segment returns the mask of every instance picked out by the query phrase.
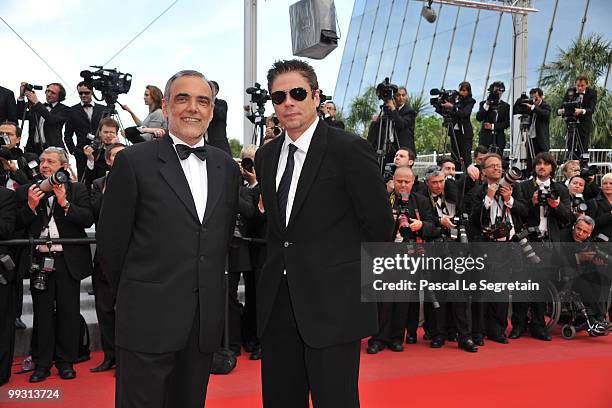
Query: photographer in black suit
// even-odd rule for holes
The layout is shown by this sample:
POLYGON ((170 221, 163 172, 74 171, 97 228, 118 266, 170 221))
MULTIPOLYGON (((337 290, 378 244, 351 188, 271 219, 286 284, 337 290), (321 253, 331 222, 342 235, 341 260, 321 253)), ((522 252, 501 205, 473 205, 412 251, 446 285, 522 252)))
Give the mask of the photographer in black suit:
POLYGON ((64 133, 64 141, 69 153, 75 156, 78 177, 82 178, 84 173, 87 159, 82 149, 93 141, 88 139, 88 135, 95 136, 99 123, 103 116, 106 106, 93 102, 93 92, 83 80, 77 86, 78 94, 81 102, 70 107, 64 133), (76 133, 76 146, 73 138, 76 133))
POLYGON ((27 83, 22 82, 20 97, 18 98, 17 109, 18 117, 23 118, 25 110, 25 120, 29 120, 29 137, 24 151, 40 155, 45 148, 49 146, 53 146, 63 148, 64 144, 62 133, 63 126, 67 119, 69 112, 69 108, 65 105, 61 103, 66 98, 66 92, 62 84, 58 83, 52 83, 47 86, 45 93, 46 103, 40 103, 35 92, 26 89, 27 83), (26 104, 25 97, 28 101, 26 104))
POLYGON ((341 129, 345 129, 345 125, 342 121, 336 120, 337 110, 335 103, 331 101, 326 101, 323 108, 324 118, 325 122, 330 126, 337 127, 341 129))
POLYGON ((0 163, 0 185, 15 191, 22 185, 27 184, 33 181, 35 173, 30 167, 30 163, 37 164, 38 158, 35 154, 29 153, 24 153, 19 147, 21 136, 21 130, 16 123, 8 121, 0 124, 0 163))
POLYGON ((81 180, 90 190, 93 180, 105 176, 110 169, 110 166, 105 158, 107 149, 112 145, 119 142, 118 136, 119 126, 118 122, 110 117, 106 117, 100 121, 98 127, 95 138, 91 143, 83 147, 83 152, 86 158, 86 162, 85 173, 81 176, 81 180))
MULTIPOLYGON (((76 377, 76 373, 72 366, 78 356, 79 335, 80 281, 92 273, 91 253, 89 245, 37 245, 34 256, 38 271, 31 267, 31 288, 34 312, 34 334, 32 355, 36 368, 30 378, 30 382, 39 382, 45 380, 50 374, 50 370, 55 358, 55 364, 62 379, 72 379, 76 377)), ((35 184, 23 186, 17 191, 18 211, 18 225, 26 229, 28 235, 34 238, 87 238, 85 230, 93 224, 93 216, 86 188, 80 183, 69 183, 63 184, 53 184, 52 194, 46 194, 35 184)), ((61 169, 65 171, 68 167, 68 157, 65 151, 56 147, 48 147, 41 156, 40 173, 47 178, 55 174, 61 169)), ((24 251, 20 264, 23 268, 30 267, 28 253, 24 251)))
POLYGON ((543 91, 539 88, 532 88, 529 92, 529 98, 523 93, 516 101, 513 108, 513 115, 521 115, 521 130, 526 132, 526 143, 527 161, 526 168, 529 169, 533 168, 533 158, 541 152, 548 152, 550 148, 550 142, 549 125, 551 109, 550 105, 543 99, 543 91))
POLYGON ((217 98, 219 91, 219 84, 215 81, 210 81, 214 88, 215 96, 214 111, 213 118, 207 130, 206 137, 206 141, 207 143, 224 151, 231 157, 232 155, 227 136, 227 130, 226 132, 228 106, 226 101, 221 99, 217 98))
MULTIPOLYGON (((384 114, 393 124, 395 132, 394 136, 395 140, 386 158, 385 163, 393 161, 394 156, 398 147, 406 147, 416 152, 414 136, 416 117, 416 113, 411 107, 407 105, 407 91, 405 87, 401 86, 394 93, 394 97, 384 100, 384 114)), ((376 116, 370 125, 368 133, 368 140, 376 150, 378 147, 378 138, 381 121, 380 116, 376 116)), ((384 128, 382 134, 384 137, 384 128)))
POLYGON ((506 139, 505 130, 509 128, 510 124, 510 115, 509 117, 510 108, 509 104, 500 99, 505 91, 505 85, 500 81, 496 81, 491 84, 488 89, 489 93, 486 100, 480 102, 478 111, 476 115, 476 120, 482 123, 478 144, 486 146, 490 151, 495 152, 503 156, 503 151, 506 145, 506 139))
POLYGON ((1 86, 0 87, 0 123, 5 121, 9 121, 17 123, 17 111, 15 97, 13 91, 10 90, 1 86))
MULTIPOLYGON (((15 307, 16 303, 17 287, 22 282, 16 276, 16 270, 8 270, 0 263, 0 386, 8 382, 11 375, 11 368, 13 363, 13 359, 15 335, 15 320, 16 312, 15 307)), ((14 192, 4 187, 0 187, 0 240, 7 240, 13 238, 13 232, 15 227, 16 215, 15 195, 14 192)), ((8 248, 4 247, 0 247, 0 256, 9 253, 8 248)))
POLYGON ((459 83, 459 94, 456 100, 452 101, 446 101, 440 105, 448 113, 451 118, 454 135, 456 139, 456 146, 452 139, 453 135, 449 131, 449 135, 454 158, 463 158, 463 165, 459 160, 455 159, 455 166, 465 171, 465 168, 471 164, 471 154, 473 135, 473 127, 471 121, 471 114, 476 101, 472 98, 471 85, 468 81, 459 83))
POLYGON ((578 135, 578 140, 572 139, 572 135, 568 135, 567 145, 568 149, 572 149, 572 158, 579 159, 583 153, 589 152, 590 138, 593 131, 593 122, 592 117, 595 111, 597 102, 597 91, 593 88, 589 87, 589 80, 587 76, 581 75, 576 78, 575 87, 568 89, 565 95, 562 107, 558 110, 558 114, 564 116, 567 123, 574 122, 578 135), (565 107, 567 103, 575 105, 571 108, 572 112, 565 112, 565 107), (571 116, 569 114, 573 112, 571 116))

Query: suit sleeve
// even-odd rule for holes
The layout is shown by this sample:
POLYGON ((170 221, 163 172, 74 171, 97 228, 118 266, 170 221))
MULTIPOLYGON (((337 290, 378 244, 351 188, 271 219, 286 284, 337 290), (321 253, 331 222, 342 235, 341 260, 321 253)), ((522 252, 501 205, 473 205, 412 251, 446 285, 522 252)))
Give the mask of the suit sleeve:
POLYGON ((44 118, 46 123, 51 124, 61 124, 67 121, 67 114, 68 108, 55 109, 49 112, 46 107, 42 103, 38 102, 32 107, 32 111, 36 112, 36 113, 44 118))
POLYGON ((534 109, 534 113, 538 121, 539 120, 544 120, 545 118, 547 121, 550 117, 551 111, 551 106, 544 102, 539 106, 535 106, 534 109))
POLYGON ((69 152, 74 155, 75 149, 75 144, 73 140, 73 136, 75 131, 72 116, 72 112, 69 112, 67 118, 65 126, 64 137, 64 142, 69 152))
POLYGON ((586 110, 585 116, 591 116, 595 112, 597 100, 597 92, 596 90, 591 88, 590 90, 589 88, 589 93, 591 94, 591 98, 589 98, 589 102, 582 107, 586 110))
POLYGON ((98 253, 103 266, 103 270, 108 274, 107 278, 111 282, 115 292, 119 281, 122 267, 127 251, 135 217, 138 197, 138 187, 135 173, 126 154, 122 151, 116 156, 112 170, 107 179, 107 186, 97 228, 97 243, 98 253))
POLYGON ((500 103, 499 121, 495 124, 495 126, 494 130, 502 130, 502 131, 509 128, 510 124, 510 118, 509 114, 510 110, 510 106, 506 103, 504 101, 502 105, 502 103, 500 103))
POLYGON ((7 109, 6 111, 8 120, 17 123, 17 106, 13 91, 7 90, 6 97, 6 105, 5 105, 7 109))
POLYGON ((397 109, 390 112, 390 115, 394 122, 397 130, 402 130, 408 128, 410 129, 414 125, 416 117, 416 113, 410 108, 406 108, 401 115, 397 109))
POLYGON ((0 186, 0 239, 11 239, 15 227, 16 217, 16 206, 15 195, 13 191, 0 186))
POLYGON ((481 101, 479 105, 479 109, 476 115, 476 117, 477 121, 482 122, 486 119, 488 111, 485 110, 483 106, 484 106, 484 101, 481 101))
POLYGON ((461 119, 469 119, 471 115, 475 102, 475 100, 471 99, 468 103, 455 110, 453 110, 451 114, 456 118, 461 119))
POLYGON ((344 158, 345 178, 348 193, 354 205, 365 240, 371 242, 383 242, 390 241, 394 222, 386 191, 385 185, 379 170, 373 149, 366 140, 359 138, 352 141, 344 158))
POLYGON ((66 221, 83 228, 88 228, 93 224, 94 220, 86 187, 81 183, 73 183, 71 187, 72 188, 71 195, 68 199, 70 205, 67 212, 64 213, 64 210, 58 207, 54 214, 59 214, 59 216, 64 216, 66 221))

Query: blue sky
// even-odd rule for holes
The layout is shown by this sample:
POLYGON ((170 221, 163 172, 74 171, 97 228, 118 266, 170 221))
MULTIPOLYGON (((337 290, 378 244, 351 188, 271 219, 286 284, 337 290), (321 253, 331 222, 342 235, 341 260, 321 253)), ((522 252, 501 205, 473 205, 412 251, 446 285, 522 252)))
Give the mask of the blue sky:
MULTIPOLYGON (((175 0, 137 0, 133 1, 101 0, 80 1, 76 0, 5 0, 0 2, 0 14, 49 64, 64 80, 60 79, 0 20, 0 40, 4 57, 0 65, 0 84, 17 92, 21 81, 44 85, 54 81, 65 82, 69 90, 66 104, 72 105, 79 101, 74 89, 80 79, 79 72, 91 65, 102 65, 175 0)), ((181 69, 196 69, 220 83, 220 97, 229 101, 228 136, 242 140, 243 115, 242 111, 244 88, 253 84, 243 84, 243 1, 180 0, 128 47, 106 66, 133 74, 132 87, 129 94, 120 96, 119 101, 131 106, 142 119, 147 113, 141 98, 146 84, 152 84, 163 88, 167 79, 181 69)), ((265 86, 265 73, 274 60, 292 58, 289 7, 295 1, 281 0, 258 1, 258 81, 265 86)), ((323 61, 310 60, 318 74, 320 86, 326 92, 333 93, 344 41, 342 37, 340 46, 323 61)), ((335 0, 341 33, 347 32, 353 5, 353 0, 335 0)), ((130 116, 120 112, 125 126, 133 126, 130 116)))

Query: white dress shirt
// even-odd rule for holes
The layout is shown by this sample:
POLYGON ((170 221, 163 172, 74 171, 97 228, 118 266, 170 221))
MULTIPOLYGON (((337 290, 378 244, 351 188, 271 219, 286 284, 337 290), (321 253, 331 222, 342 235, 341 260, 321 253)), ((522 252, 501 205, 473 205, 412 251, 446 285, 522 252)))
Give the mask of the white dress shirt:
MULTIPOLYGON (((200 222, 202 222, 205 214, 208 190, 208 183, 206 162, 199 159, 195 154, 191 154, 187 159, 183 160, 179 159, 180 164, 182 168, 188 183, 200 222)), ((187 144, 175 136, 170 134, 175 146, 178 144, 188 145, 187 144)), ((204 146, 204 138, 201 138, 199 142, 190 147, 194 148, 204 146)), ((174 147, 175 151, 176 153, 176 147, 174 147)))
POLYGON ((300 176, 314 132, 320 119, 317 117, 313 123, 303 134, 299 136, 295 142, 292 141, 286 133, 285 138, 281 149, 276 176, 276 186, 277 190, 286 167, 289 149, 289 144, 294 144, 297 148, 294 154, 294 166, 287 200, 286 213, 286 226, 289 221, 300 176))
MULTIPOLYGON (((540 206, 539 209, 540 221, 538 226, 541 235, 545 235, 548 231, 548 223, 547 210, 546 206, 540 206)), ((550 178, 542 182, 539 178, 536 178, 536 184, 539 190, 543 187, 550 188, 550 178)))
MULTIPOLYGON (((48 227, 42 230, 39 238, 47 239, 48 238, 60 238, 59 231, 56 224, 54 217, 51 212, 55 198, 55 196, 52 196, 47 199, 46 211, 49 218, 50 216, 48 227)), ((36 249, 40 252, 47 253, 50 251, 55 252, 62 252, 63 248, 61 244, 52 244, 50 250, 47 245, 38 245, 36 249)), ((55 204, 56 206, 59 204, 55 204)))
MULTIPOLYGON (((484 203, 484 208, 490 211, 490 226, 494 225, 496 221, 498 216, 503 218, 505 214, 505 216, 511 226, 511 229, 507 240, 510 240, 515 234, 515 230, 513 222, 511 215, 511 210, 515 199, 511 196, 508 202, 504 202, 502 195, 496 195, 492 198, 485 194, 484 203)), ((506 238, 502 238, 501 241, 506 241, 506 238)))

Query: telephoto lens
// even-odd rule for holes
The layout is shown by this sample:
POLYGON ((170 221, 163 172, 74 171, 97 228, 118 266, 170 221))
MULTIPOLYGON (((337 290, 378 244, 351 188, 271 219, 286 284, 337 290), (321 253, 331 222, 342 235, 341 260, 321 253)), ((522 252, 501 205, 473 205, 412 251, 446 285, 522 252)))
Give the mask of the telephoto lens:
POLYGON ((49 192, 53 190, 53 185, 59 185, 68 183, 70 179, 69 173, 65 169, 60 169, 55 173, 42 181, 38 185, 39 189, 44 192, 49 192))

